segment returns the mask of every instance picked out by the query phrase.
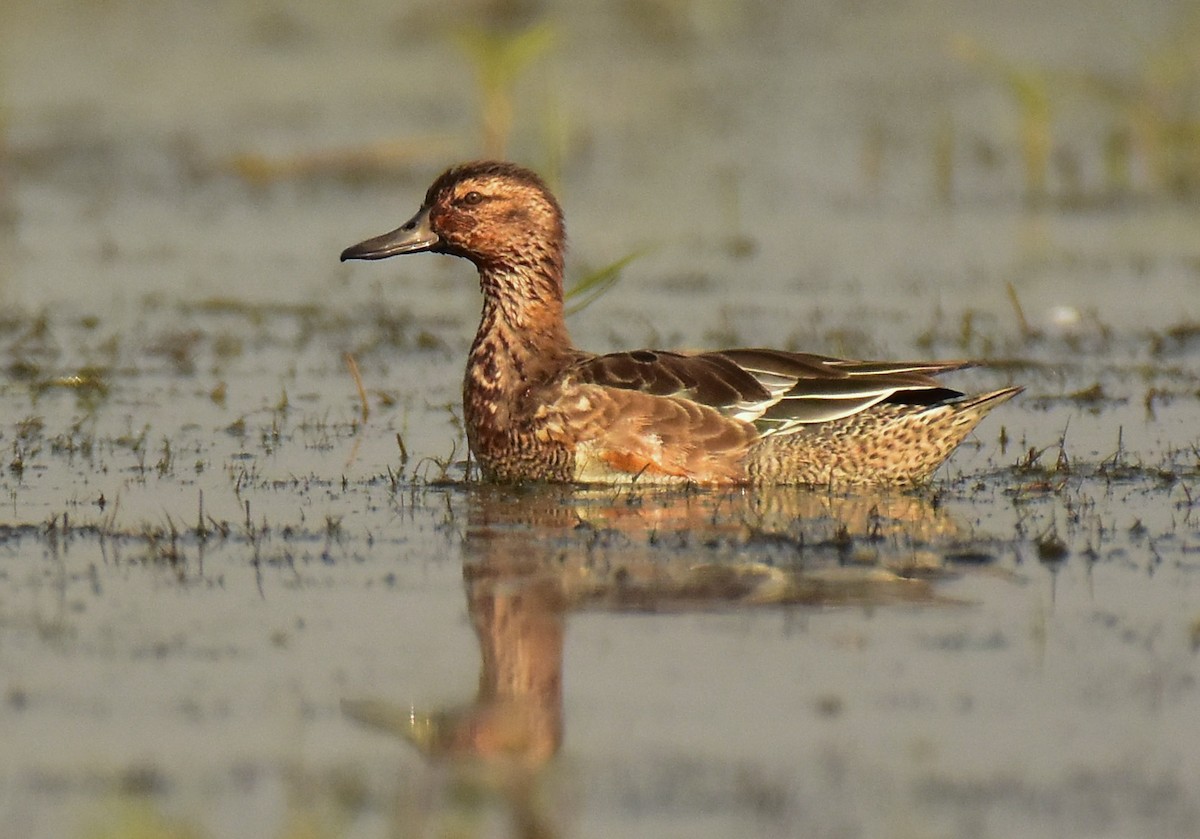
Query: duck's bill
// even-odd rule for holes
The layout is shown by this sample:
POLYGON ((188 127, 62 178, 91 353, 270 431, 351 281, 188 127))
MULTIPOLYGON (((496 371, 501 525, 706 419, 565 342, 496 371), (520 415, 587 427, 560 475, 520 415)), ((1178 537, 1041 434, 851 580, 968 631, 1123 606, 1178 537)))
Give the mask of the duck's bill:
POLYGON ((424 208, 403 225, 395 230, 367 240, 345 249, 340 256, 341 262, 353 259, 372 260, 382 259, 397 255, 431 250, 439 241, 439 237, 431 228, 429 216, 429 208, 424 208))

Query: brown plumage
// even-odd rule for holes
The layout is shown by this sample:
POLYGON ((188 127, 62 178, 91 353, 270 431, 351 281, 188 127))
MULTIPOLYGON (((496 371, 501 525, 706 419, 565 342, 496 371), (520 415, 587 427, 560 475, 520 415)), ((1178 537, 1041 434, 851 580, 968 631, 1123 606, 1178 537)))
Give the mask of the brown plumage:
POLYGON ((469 445, 488 479, 500 481, 613 481, 843 485, 909 485, 924 482, 989 411, 1022 390, 1012 387, 970 397, 940 384, 934 376, 969 366, 970 362, 866 362, 759 348, 691 353, 642 350, 595 356, 575 348, 566 330, 563 308, 564 225, 561 209, 546 185, 534 173, 510 163, 480 162, 453 167, 433 182, 417 215, 396 230, 346 249, 340 259, 377 259, 424 250, 464 257, 477 266, 484 302, 480 325, 470 352, 464 383, 464 409, 469 445))

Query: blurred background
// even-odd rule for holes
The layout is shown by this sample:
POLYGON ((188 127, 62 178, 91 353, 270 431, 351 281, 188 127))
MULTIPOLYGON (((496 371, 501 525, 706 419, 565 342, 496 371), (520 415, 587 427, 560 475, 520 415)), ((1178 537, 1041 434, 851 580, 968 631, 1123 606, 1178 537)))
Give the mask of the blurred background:
POLYGON ((154 3, 9 0, 0 11, 0 301, 30 310, 67 305, 89 312, 129 311, 145 300, 236 298, 258 303, 364 299, 381 275, 455 276, 459 306, 474 310, 469 272, 434 258, 369 274, 336 264, 340 248, 409 217, 433 176, 455 161, 485 156, 508 157, 540 170, 559 190, 568 215, 573 276, 634 256, 620 302, 601 301, 599 319, 628 313, 643 334, 621 338, 702 341, 705 334, 765 327, 775 343, 820 341, 818 324, 880 311, 879 330, 945 306, 956 317, 968 301, 986 318, 1013 316, 1007 284, 1019 292, 1027 319, 1070 328, 1089 314, 1118 326, 1182 315, 1156 308, 1159 298, 1126 294, 1132 280, 1185 306, 1197 283, 1196 207, 1200 183, 1200 13, 1194 0, 1035 3, 634 0, 595 4, 526 0, 428 2, 154 3), (641 319, 637 312, 679 300, 679 289, 703 296, 701 319, 641 319))

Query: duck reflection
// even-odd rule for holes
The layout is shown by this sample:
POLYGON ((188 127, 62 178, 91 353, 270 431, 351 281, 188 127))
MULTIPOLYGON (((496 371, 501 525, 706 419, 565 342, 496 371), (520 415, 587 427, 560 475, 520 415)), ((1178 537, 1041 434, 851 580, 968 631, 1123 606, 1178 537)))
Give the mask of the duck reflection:
POLYGON ((792 488, 756 492, 588 490, 551 486, 522 488, 482 486, 470 489, 462 560, 468 610, 480 647, 480 677, 474 699, 466 706, 423 713, 376 702, 347 703, 346 712, 361 721, 401 734, 433 762, 455 768, 456 780, 500 792, 520 836, 557 836, 543 797, 538 795, 539 775, 563 744, 563 656, 566 615, 575 610, 685 611, 772 606, 949 602, 937 596, 932 583, 951 572, 943 558, 961 538, 961 528, 947 513, 920 496, 897 494, 842 496, 792 488))
POLYGON ((546 487, 517 492, 484 488, 472 494, 464 550, 464 573, 472 606, 480 586, 554 585, 566 610, 588 609, 670 611, 760 605, 860 603, 868 605, 897 601, 932 602, 938 599, 930 583, 948 572, 943 556, 962 539, 962 527, 945 511, 919 496, 896 494, 845 496, 802 490, 627 493, 569 490, 546 487))

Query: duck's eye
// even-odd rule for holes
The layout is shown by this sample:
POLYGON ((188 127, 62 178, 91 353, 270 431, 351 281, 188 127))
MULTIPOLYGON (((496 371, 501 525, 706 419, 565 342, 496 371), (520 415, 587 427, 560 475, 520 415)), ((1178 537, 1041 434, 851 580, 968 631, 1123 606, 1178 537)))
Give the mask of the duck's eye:
POLYGON ((484 199, 483 195, 477 191, 470 191, 462 197, 461 202, 463 205, 470 206, 474 206, 480 204, 484 199))

